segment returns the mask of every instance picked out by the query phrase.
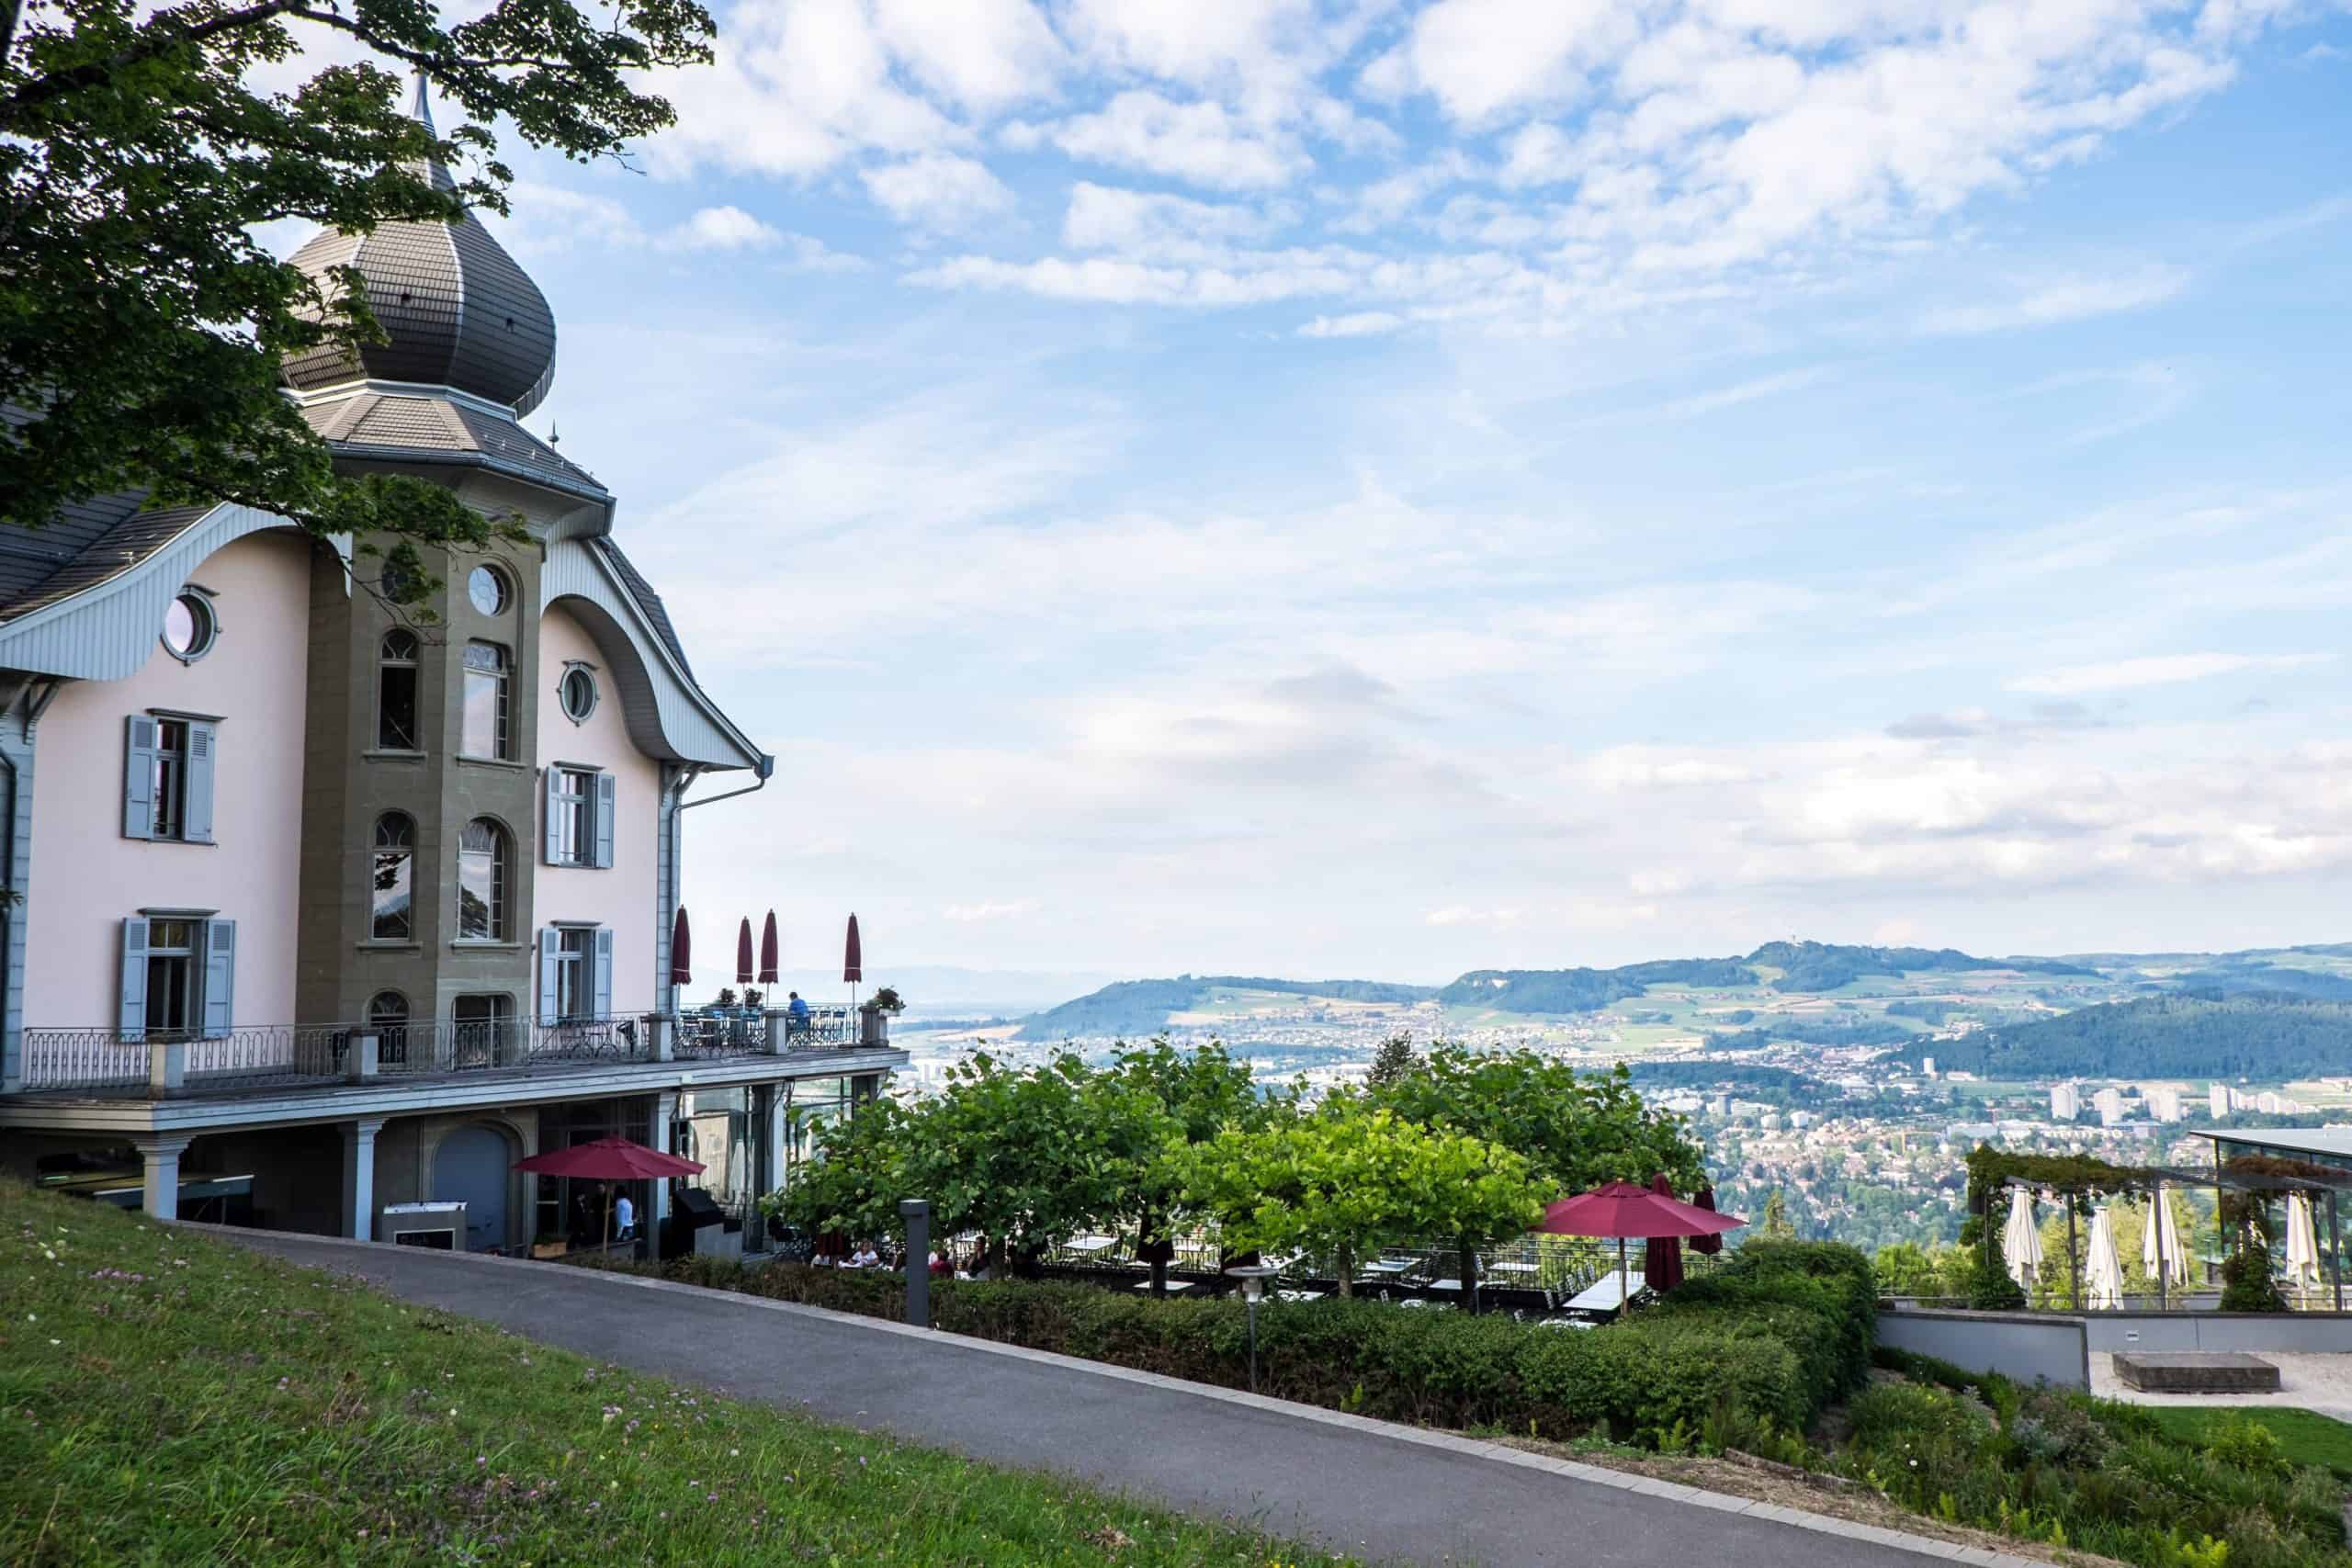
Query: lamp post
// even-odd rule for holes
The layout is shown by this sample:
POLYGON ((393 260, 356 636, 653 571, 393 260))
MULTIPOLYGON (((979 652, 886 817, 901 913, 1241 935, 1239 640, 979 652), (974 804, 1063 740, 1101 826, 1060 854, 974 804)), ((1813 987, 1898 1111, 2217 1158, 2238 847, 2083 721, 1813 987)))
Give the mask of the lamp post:
POLYGON ((1227 1267, 1223 1273, 1242 1281, 1248 1319, 1250 1370, 1250 1391, 1255 1395, 1259 1391, 1257 1315, 1265 1280, 1279 1276, 1280 1269, 1274 1266, 1260 1264, 1227 1267))

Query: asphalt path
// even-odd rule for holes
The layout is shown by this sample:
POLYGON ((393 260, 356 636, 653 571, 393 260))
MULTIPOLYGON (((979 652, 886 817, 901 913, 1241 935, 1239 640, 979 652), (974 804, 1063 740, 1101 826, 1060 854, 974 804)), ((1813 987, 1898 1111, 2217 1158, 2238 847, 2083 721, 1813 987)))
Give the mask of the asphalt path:
POLYGON ((1046 1470, 1203 1517, 1229 1517, 1383 1562, 1527 1568, 1867 1568, 1938 1562, 2037 1568, 2020 1560, 1505 1449, 1497 1445, 970 1339, 735 1295, 552 1265, 262 1232, 218 1230, 212 1234, 300 1264, 354 1274, 391 1293, 604 1360, 1009 1466, 1046 1470))

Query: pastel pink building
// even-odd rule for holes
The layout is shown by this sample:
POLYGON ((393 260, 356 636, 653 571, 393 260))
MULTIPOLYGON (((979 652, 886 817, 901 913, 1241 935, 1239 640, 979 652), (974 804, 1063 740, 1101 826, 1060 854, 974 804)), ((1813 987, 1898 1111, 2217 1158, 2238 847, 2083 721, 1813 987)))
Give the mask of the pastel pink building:
MULTIPOLYGON (((425 613, 385 592, 389 540, 322 539, 240 505, 149 508, 139 494, 93 498, 36 529, 0 525, 0 1167, 116 1202, 279 1228, 517 1251, 594 1232, 613 1192, 513 1173, 522 1156, 617 1132, 705 1161, 692 1210, 723 1219, 672 1244, 764 1247, 757 1199, 783 1184, 807 1122, 842 1110, 899 1064, 877 1015, 683 1017, 671 967, 684 830, 695 807, 741 795, 751 810, 774 765, 698 685, 662 601, 614 541, 614 497, 519 422, 550 389, 556 322, 537 286, 472 217, 314 237, 295 265, 357 269, 388 343, 288 359, 287 390, 349 474, 405 474, 440 485, 521 534, 481 551, 424 548, 425 613)), ((641 1229, 662 1224, 672 1193, 635 1192, 641 1229)))

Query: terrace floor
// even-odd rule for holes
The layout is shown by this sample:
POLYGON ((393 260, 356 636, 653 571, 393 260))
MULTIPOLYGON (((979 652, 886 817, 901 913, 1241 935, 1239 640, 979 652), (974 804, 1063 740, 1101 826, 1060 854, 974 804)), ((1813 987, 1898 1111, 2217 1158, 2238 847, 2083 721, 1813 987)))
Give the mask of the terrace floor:
POLYGON ((356 1274, 391 1293, 606 1360, 998 1462, 1052 1471, 1197 1514, 1228 1516, 1287 1534, 1308 1536, 1373 1563, 1535 1565, 1739 1564, 1739 1568, 1840 1568, 1952 1561, 2027 1568, 2019 1560, 1512 1450, 1487 1443, 1012 1348, 752 1298, 555 1266, 269 1233, 211 1233, 295 1262, 356 1274))
POLYGON ((2089 1357, 2092 1393, 2098 1396, 2134 1404, 2200 1407, 2301 1408, 2352 1423, 2352 1353, 2262 1351, 2256 1354, 2279 1370, 2280 1388, 2278 1393, 2211 1394, 2149 1393, 2124 1386, 2115 1373, 2112 1353, 2093 1351, 2089 1357))

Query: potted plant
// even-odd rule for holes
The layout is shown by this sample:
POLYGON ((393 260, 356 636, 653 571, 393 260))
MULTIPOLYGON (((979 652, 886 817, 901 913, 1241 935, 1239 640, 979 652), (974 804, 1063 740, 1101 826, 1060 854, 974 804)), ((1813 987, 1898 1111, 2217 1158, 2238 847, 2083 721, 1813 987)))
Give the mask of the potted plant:
POLYGON ((864 1007, 876 1012, 893 1015, 900 1013, 904 1010, 905 1003, 894 987, 884 986, 877 988, 864 1007))

